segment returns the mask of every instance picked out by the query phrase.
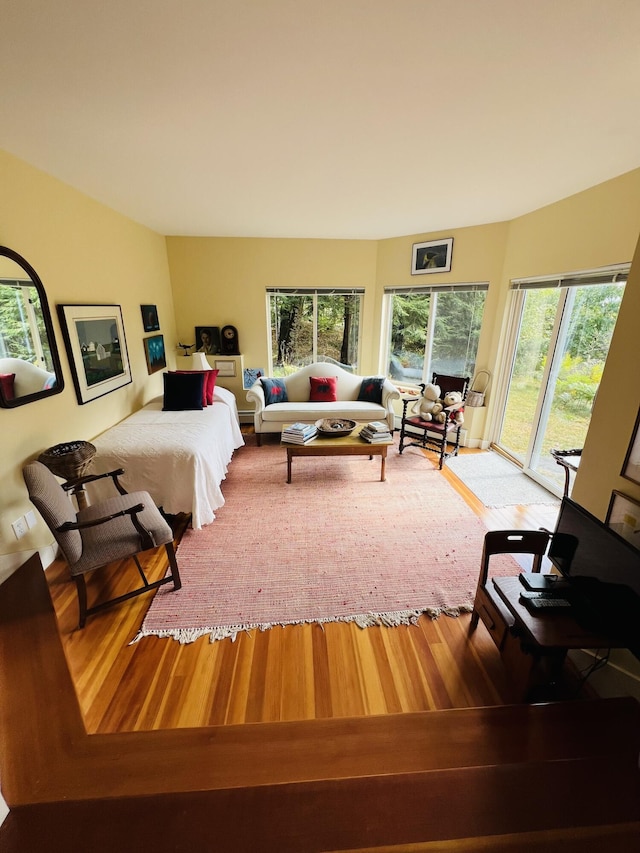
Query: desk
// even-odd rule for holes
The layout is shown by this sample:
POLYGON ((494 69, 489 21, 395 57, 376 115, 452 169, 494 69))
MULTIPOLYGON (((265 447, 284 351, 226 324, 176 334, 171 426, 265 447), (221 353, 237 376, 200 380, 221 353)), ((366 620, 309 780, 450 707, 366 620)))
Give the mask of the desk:
POLYGON ((621 639, 586 629, 578 623, 571 613, 558 608, 533 614, 525 607, 519 597, 524 588, 517 577, 497 577, 492 579, 495 592, 514 619, 514 624, 509 627, 501 652, 517 695, 522 700, 529 698, 534 689, 542 684, 549 687, 559 678, 568 649, 605 649, 626 647, 625 642, 621 639))

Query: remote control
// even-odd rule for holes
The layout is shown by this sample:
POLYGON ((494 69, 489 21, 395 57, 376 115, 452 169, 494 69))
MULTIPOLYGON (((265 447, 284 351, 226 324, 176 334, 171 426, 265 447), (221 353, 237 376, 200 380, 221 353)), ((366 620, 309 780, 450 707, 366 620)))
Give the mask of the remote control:
POLYGON ((540 598, 527 599, 527 605, 536 610, 539 610, 553 608, 571 608, 571 603, 565 599, 558 598, 540 597, 540 598))
POLYGON ((549 594, 542 591, 525 590, 520 591, 520 598, 523 599, 528 600, 545 598, 549 598, 549 594))

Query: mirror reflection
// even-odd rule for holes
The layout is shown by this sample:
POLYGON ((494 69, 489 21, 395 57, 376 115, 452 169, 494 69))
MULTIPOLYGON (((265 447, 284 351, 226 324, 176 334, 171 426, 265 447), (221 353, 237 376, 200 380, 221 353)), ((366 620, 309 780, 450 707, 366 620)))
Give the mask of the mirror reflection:
POLYGON ((64 386, 46 295, 42 283, 34 270, 20 255, 5 247, 0 247, 0 405, 11 408, 60 392, 64 386))

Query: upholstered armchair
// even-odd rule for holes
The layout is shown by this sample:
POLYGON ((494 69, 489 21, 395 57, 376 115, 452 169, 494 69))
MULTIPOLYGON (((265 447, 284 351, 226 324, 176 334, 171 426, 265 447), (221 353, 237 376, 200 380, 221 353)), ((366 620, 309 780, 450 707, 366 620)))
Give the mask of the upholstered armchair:
POLYGON ((34 461, 24 467, 23 474, 30 498, 54 536, 66 560, 77 587, 79 606, 79 628, 84 627, 87 616, 173 581, 174 590, 180 589, 181 582, 173 545, 173 534, 170 527, 146 491, 127 493, 118 480, 122 470, 96 475, 85 476, 61 485, 51 471, 40 462, 34 461), (143 586, 109 600, 87 607, 87 593, 84 575, 107 564, 130 558, 134 560, 143 582, 143 586), (84 483, 111 476, 117 495, 76 511, 69 494, 84 483), (171 572, 165 577, 152 583, 148 582, 137 556, 140 552, 165 545, 171 572))

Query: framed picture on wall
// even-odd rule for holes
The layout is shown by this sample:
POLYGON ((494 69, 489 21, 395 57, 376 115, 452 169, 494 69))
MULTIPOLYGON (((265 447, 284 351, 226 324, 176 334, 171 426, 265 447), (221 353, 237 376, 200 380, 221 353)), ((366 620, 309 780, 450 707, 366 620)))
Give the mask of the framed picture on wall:
POLYGON ((629 446, 622 469, 621 475, 635 483, 640 485, 640 410, 637 416, 629 446))
POLYGON ((614 490, 612 494, 605 522, 608 526, 626 540, 640 550, 640 504, 622 493, 614 490))
POLYGON ((121 305, 68 305, 62 304, 57 307, 70 364, 78 401, 82 405, 132 382, 125 337, 121 305))
POLYGON ((220 328, 215 326, 197 326, 195 329, 195 352, 202 352, 208 355, 214 355, 220 353, 221 349, 220 338, 220 328))
POLYGON ((166 359, 164 341, 163 335, 159 334, 144 339, 144 345, 146 361, 149 375, 166 367, 166 359))
POLYGON ((141 311, 144 331, 147 332, 158 331, 160 327, 157 309, 156 305, 141 305, 141 311))
POLYGON ((411 273, 414 275, 451 271, 452 257, 453 238, 444 239, 413 244, 412 251, 412 262, 411 273))

